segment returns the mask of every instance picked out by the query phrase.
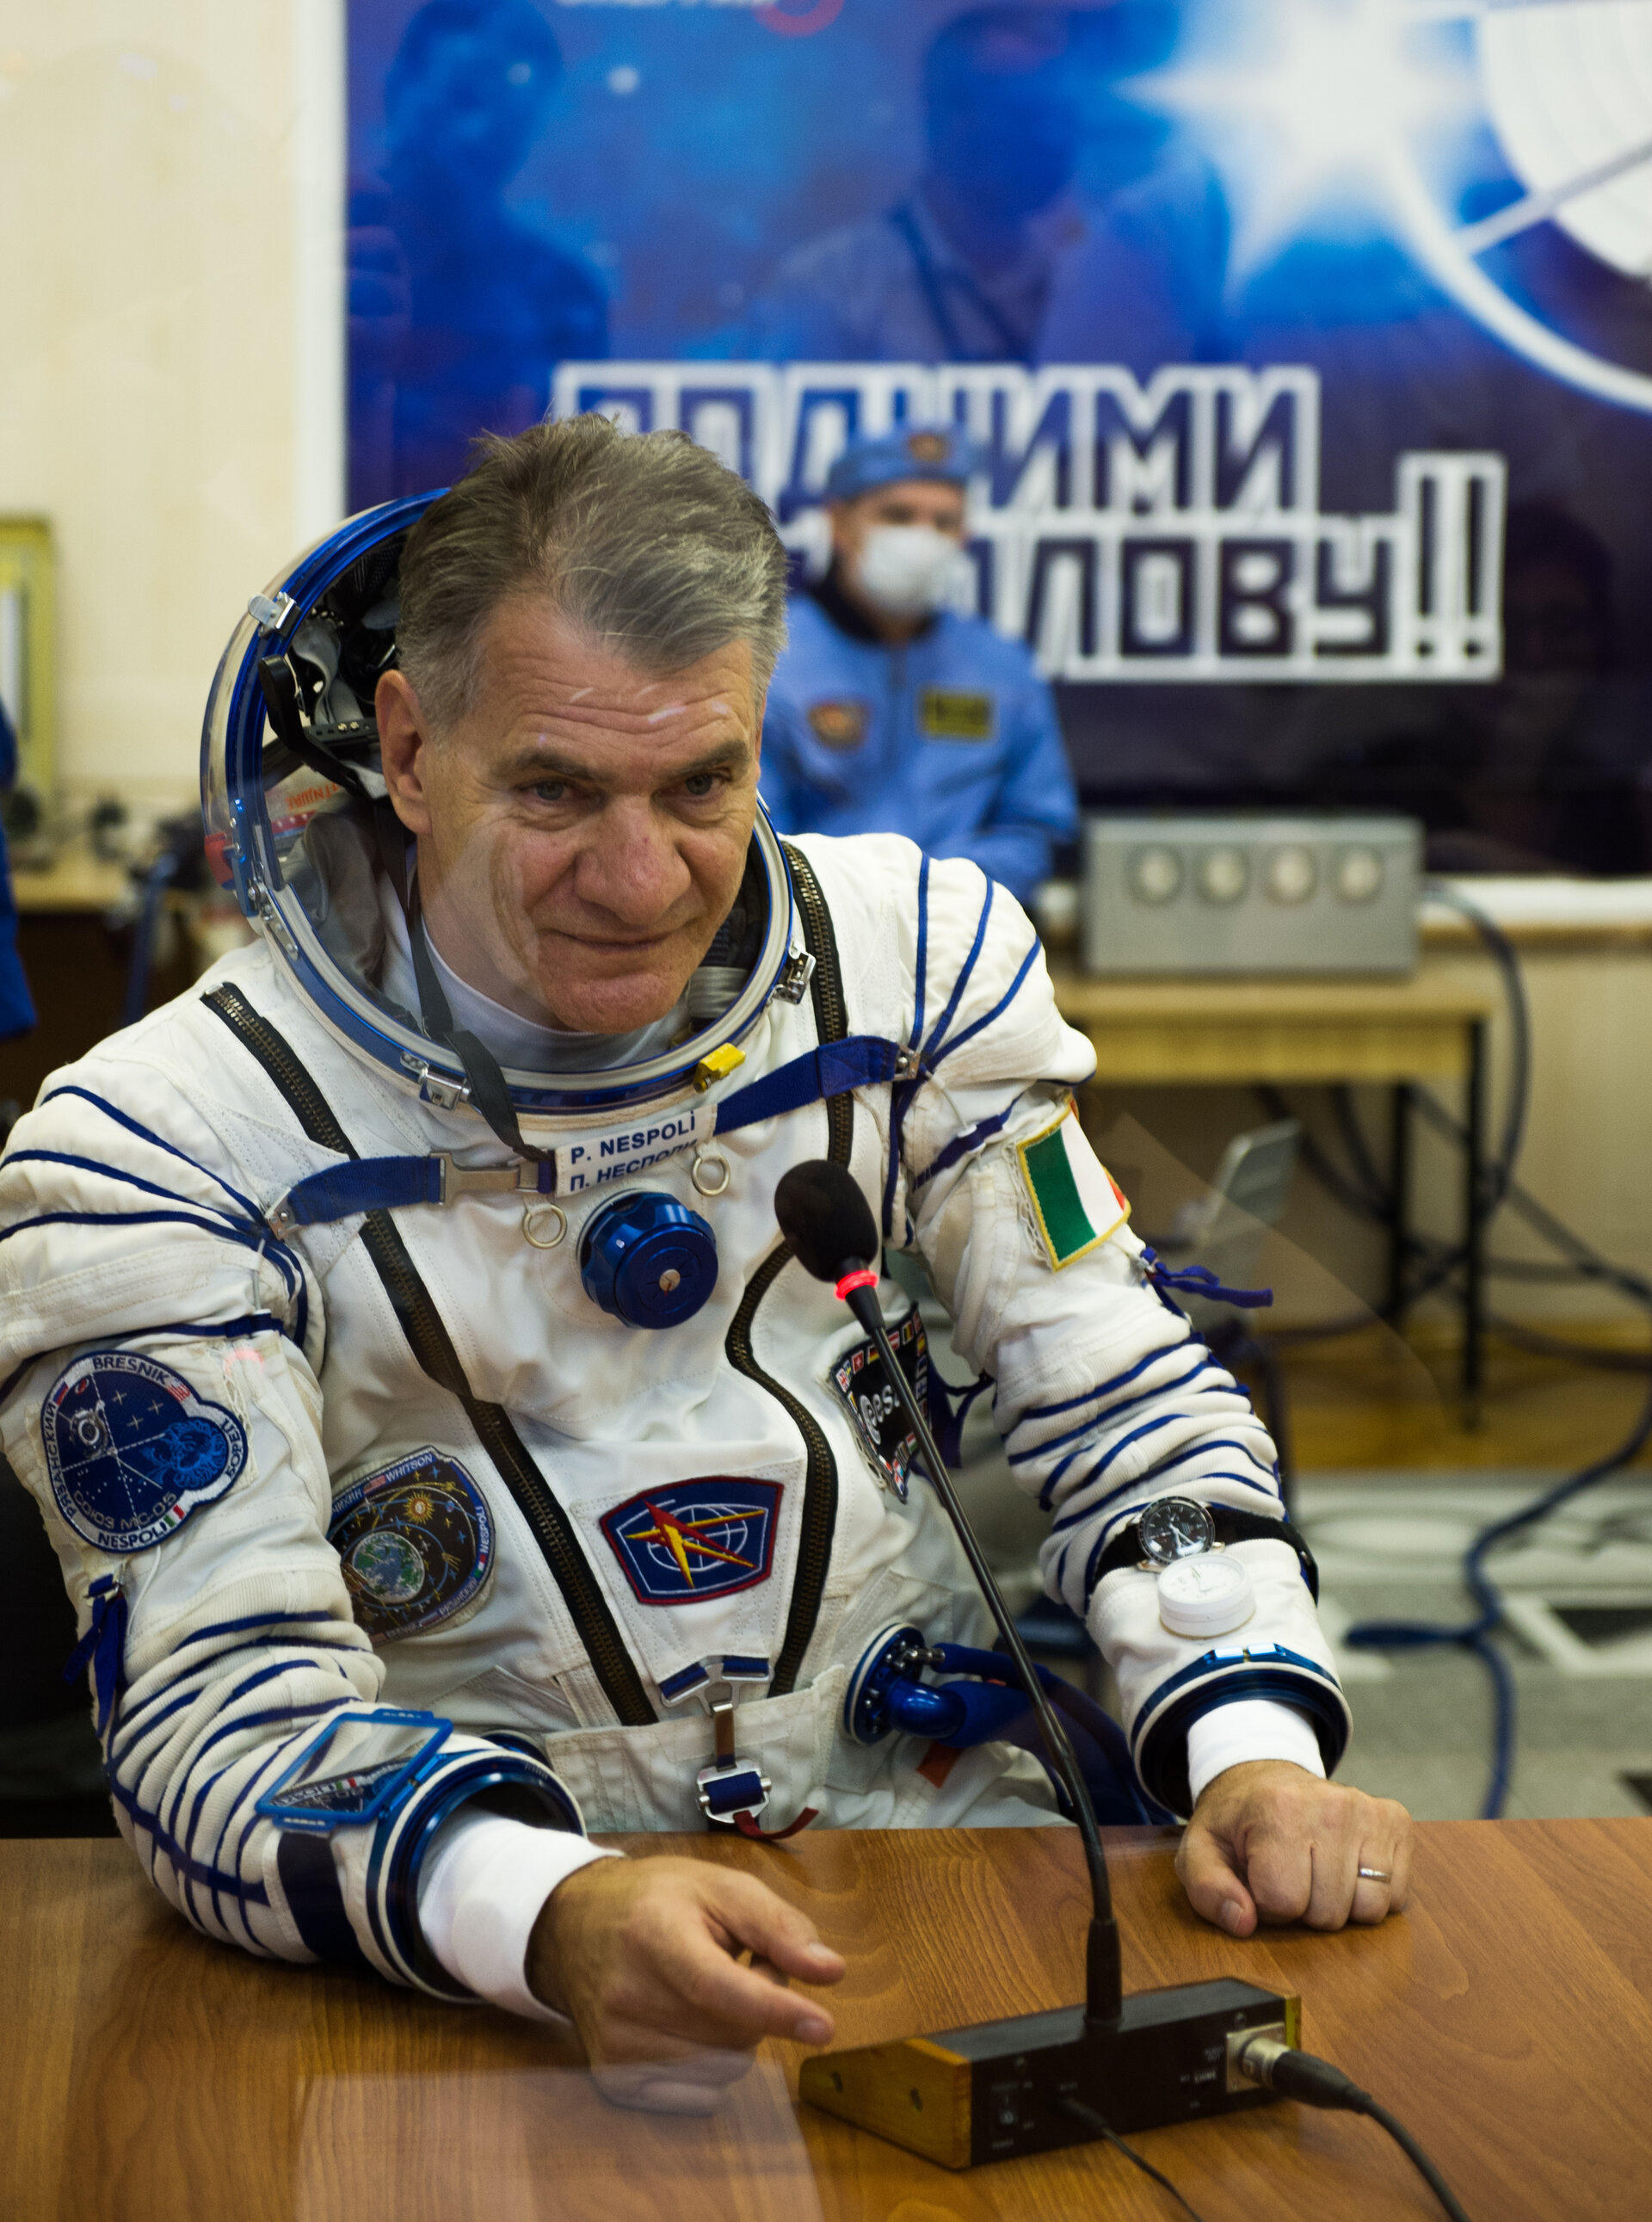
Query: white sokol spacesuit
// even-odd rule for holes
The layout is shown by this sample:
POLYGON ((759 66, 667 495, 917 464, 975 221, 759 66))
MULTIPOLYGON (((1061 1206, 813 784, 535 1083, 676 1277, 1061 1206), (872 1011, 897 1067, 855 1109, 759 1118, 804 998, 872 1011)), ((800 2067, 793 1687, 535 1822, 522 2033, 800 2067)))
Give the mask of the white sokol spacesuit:
MULTIPOLYGON (((255 603, 220 668, 204 748, 209 853, 263 934, 180 998, 50 1079, 0 1163, 0 1446, 41 1505, 78 1609, 118 1821, 160 1890, 203 1931, 267 1955, 371 1964, 392 1979, 535 2011, 522 1977, 527 1930, 548 1888, 591 1852, 580 1830, 760 1827, 979 1824, 1056 1820, 1048 1777, 1013 1742, 900 1730, 900 1719, 945 1723, 935 1696, 881 1712, 893 1629, 934 1645, 990 1642, 990 1623, 859 1326, 779 1238, 773 1196, 788 1168, 825 1156, 849 1168, 895 1246, 920 1252, 970 1365, 989 1377, 1011 1469, 1051 1511, 1047 1582, 1088 1624, 1117 1673, 1124 1717, 1112 1817, 1188 1808, 1202 1781, 1242 1757, 1335 1765, 1347 1722, 1264 1429, 1160 1289, 1070 1104, 1093 1054, 1058 1016, 1032 927, 973 863, 930 864, 895 836, 779 844, 760 819, 741 901, 674 1022, 606 1064, 587 1042, 562 1070, 475 1068, 490 1010, 449 975, 441 1011, 362 704, 394 645, 396 562, 413 502, 356 519, 255 603), (1214 1635, 1172 1633, 1135 1523, 1162 1498, 1204 1507, 1248 1597, 1242 1624, 1214 1635)), ((884 1284, 906 1364, 925 1368, 910 1301, 884 1284)))

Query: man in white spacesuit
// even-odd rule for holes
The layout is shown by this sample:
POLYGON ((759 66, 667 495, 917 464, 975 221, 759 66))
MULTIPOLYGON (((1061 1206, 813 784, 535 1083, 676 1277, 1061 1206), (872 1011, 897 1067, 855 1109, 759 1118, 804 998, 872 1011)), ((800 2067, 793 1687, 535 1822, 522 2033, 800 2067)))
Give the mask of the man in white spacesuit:
MULTIPOLYGON (((773 1195, 787 1169, 823 1155, 849 1169, 895 1247, 917 1249, 993 1399, 1013 1472, 1051 1511, 1048 1584, 1089 1621, 1123 1698, 1102 1817, 1191 1814, 1180 1860, 1192 1903, 1239 1936, 1265 1918, 1376 1922, 1405 1899, 1410 1823, 1399 1807, 1330 1785, 1347 1720, 1264 1430, 1163 1293, 1071 1106, 1093 1058, 1057 1015, 1031 927, 973 863, 927 863, 898 837, 778 843, 755 806, 764 687, 783 635, 784 556, 766 512, 736 478, 675 433, 633 439, 585 418, 497 443, 454 492, 360 517, 253 600, 214 684, 203 771, 210 857, 262 933, 181 998, 51 1079, 0 1163, 0 1447, 40 1503, 76 1604, 119 1824, 160 1889, 203 1932, 261 1954, 368 1968, 431 1993, 572 2021, 615 2094, 662 2106, 705 2106, 764 2034, 825 2042, 830 2015, 735 1955, 828 1985, 843 1962, 758 1881, 698 1863, 604 1855, 582 1830, 1002 1824, 1058 1819, 1048 1777, 1015 1742, 901 1729, 984 1682, 923 1685, 923 1648, 991 1641, 984 1609, 855 1322, 778 1237, 773 1195), (1223 1613, 1180 1620, 1158 1570, 1221 1547, 1223 1613)), ((896 1343, 919 1381, 923 1338, 909 1318, 896 1343)))

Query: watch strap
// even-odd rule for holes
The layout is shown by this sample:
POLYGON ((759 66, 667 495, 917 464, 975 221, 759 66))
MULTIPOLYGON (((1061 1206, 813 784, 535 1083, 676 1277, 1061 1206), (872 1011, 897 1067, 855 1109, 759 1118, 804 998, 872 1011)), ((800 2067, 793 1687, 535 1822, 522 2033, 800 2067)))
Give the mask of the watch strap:
MULTIPOLYGON (((1317 1606, 1318 1600, 1318 1570, 1305 1536, 1289 1520, 1247 1512, 1218 1503, 1204 1506, 1211 1519, 1215 1541, 1224 1546, 1248 1541, 1278 1541, 1286 1542, 1297 1553, 1305 1582, 1317 1606)), ((1110 1574, 1122 1568, 1139 1566, 1145 1557, 1139 1539, 1139 1516, 1129 1521, 1108 1545, 1096 1565, 1090 1593, 1110 1574)))

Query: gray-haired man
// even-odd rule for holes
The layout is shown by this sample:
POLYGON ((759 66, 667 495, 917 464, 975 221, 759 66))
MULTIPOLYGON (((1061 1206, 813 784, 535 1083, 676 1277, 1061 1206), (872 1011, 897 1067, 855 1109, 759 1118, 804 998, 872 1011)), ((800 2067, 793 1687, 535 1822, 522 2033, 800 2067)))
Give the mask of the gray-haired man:
POLYGON ((1057 1017, 1030 926, 973 864, 927 864, 898 838, 777 842, 755 805, 764 687, 782 635, 783 555, 748 490, 685 441, 579 420, 494 444, 452 493, 358 519, 253 604, 214 687, 206 785, 210 853, 263 933, 181 999, 52 1079, 0 1165, 0 1424, 6 1458, 39 1499, 81 1617, 116 1814, 160 1889, 205 1932, 261 1953, 365 1965, 437 1994, 572 2018, 616 2095, 673 2107, 707 2106, 765 2033, 826 2041, 828 2012, 737 1962, 742 1947, 803 1982, 831 1983, 843 1962, 759 1882, 696 1863, 602 1856, 580 1830, 892 1826, 1054 1821, 1048 1779, 1013 1744, 898 1734, 865 1698, 901 1629, 965 1644, 987 1640, 981 1608, 856 1328, 777 1239, 773 1196, 789 1166, 824 1154, 849 1167, 897 1246, 917 1248, 995 1398, 1013 1470, 1051 1509, 1048 1584, 1087 1615, 1124 1694, 1112 1812, 1191 1811, 1182 1868, 1195 1905, 1242 1936, 1261 1918, 1377 1922, 1405 1899, 1410 1826, 1399 1808, 1327 1785, 1346 1719, 1261 1428, 1158 1290, 1070 1106, 1092 1055, 1057 1017), (1243 1629, 1178 1635, 1153 1561, 1220 1541, 1243 1629))

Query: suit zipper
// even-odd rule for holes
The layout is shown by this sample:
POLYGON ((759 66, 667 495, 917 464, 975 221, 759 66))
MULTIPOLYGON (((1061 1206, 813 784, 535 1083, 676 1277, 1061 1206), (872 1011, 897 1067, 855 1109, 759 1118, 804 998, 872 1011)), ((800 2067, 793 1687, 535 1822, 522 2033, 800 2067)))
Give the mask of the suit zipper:
MULTIPOLYGON (((616 1717, 625 1726, 648 1725, 658 1719, 606 1601, 560 1506, 504 1408, 476 1398, 444 1323, 387 1210, 365 1216, 361 1237, 417 1362, 429 1378, 458 1398, 514 1499, 559 1586, 579 1640, 616 1717)), ((313 1080, 283 1036, 232 986, 224 986, 203 999, 266 1072, 312 1142, 354 1158, 359 1156, 313 1080)))
MULTIPOLYGON (((774 1396, 797 1426, 805 1447, 804 1496, 797 1565, 786 1627, 768 1689, 771 1697, 792 1693, 817 1625, 828 1574, 837 1511, 838 1478, 831 1447, 818 1422, 798 1397, 760 1366, 754 1353, 752 1333, 757 1311, 792 1256, 783 1241, 764 1262, 748 1284, 726 1339, 725 1352, 734 1369, 774 1396)), ((812 869, 795 847, 785 846, 808 952, 816 959, 810 989, 817 1039, 822 1043, 841 1040, 848 1032, 839 957, 829 909, 812 869)), ((829 1160, 848 1166, 853 1146, 854 1097, 848 1094, 827 1099, 829 1160)))

